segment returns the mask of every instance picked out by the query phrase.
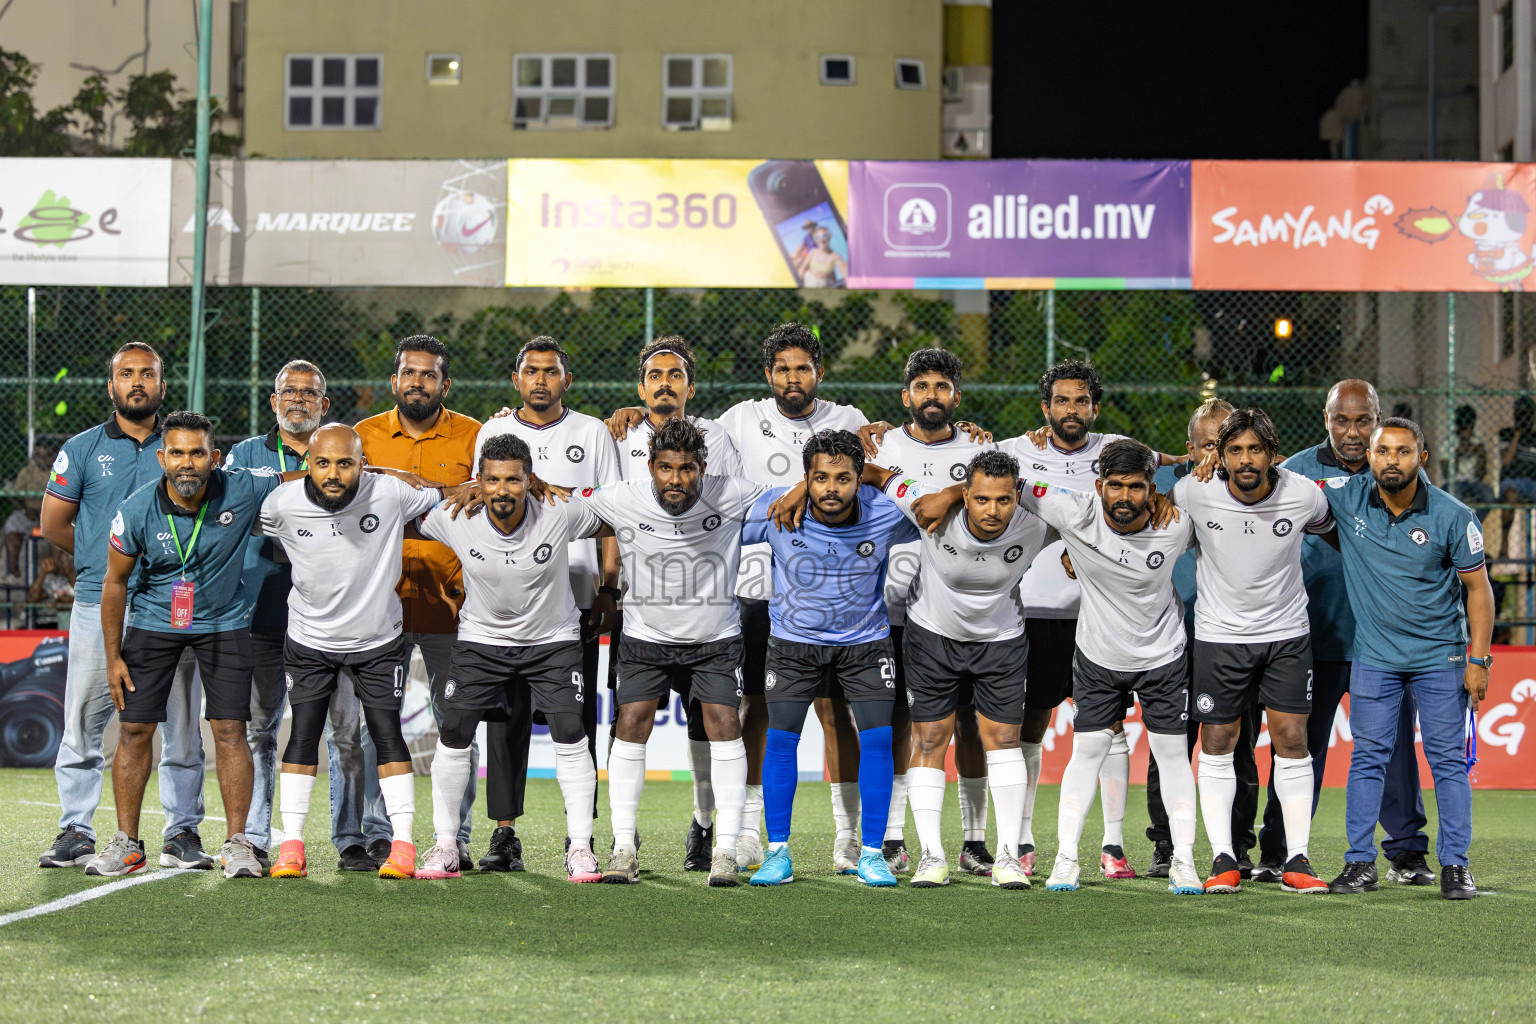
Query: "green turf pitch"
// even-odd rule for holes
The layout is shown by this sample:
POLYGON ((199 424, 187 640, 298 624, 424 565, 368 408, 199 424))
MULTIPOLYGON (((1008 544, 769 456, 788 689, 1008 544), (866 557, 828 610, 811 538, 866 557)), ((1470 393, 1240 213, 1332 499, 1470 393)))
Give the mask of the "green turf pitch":
MULTIPOLYGON (((563 810, 553 781, 531 782, 524 840, 529 872, 440 882, 392 881, 334 871, 322 780, 307 834, 312 863, 308 879, 236 881, 197 872, 150 882, 50 914, 0 927, 0 1021, 425 1021, 834 1020, 1189 1021, 1496 1021, 1536 1019, 1536 886, 1527 867, 1536 837, 1536 793, 1477 793, 1474 871, 1489 895, 1467 904, 1442 901, 1436 888, 1391 887, 1360 897, 1301 897, 1250 883, 1237 896, 1173 897, 1160 880, 1102 881, 1089 863, 1101 831, 1098 810, 1091 813, 1084 851, 1085 889, 1072 895, 1043 891, 1054 841, 1057 790, 1041 789, 1037 833, 1044 854, 1034 890, 1004 893, 984 879, 958 878, 946 889, 875 891, 831 873, 831 807, 826 785, 802 784, 797 804, 796 883, 779 889, 713 890, 679 866, 691 795, 686 782, 648 783, 641 812, 641 885, 571 885, 560 872, 563 810)), ((107 883, 73 870, 38 870, 35 859, 53 836, 57 812, 51 771, 0 771, 0 916, 107 883)), ((1326 790, 1312 851, 1321 873, 1331 877, 1342 859, 1342 793, 1326 790)), ((1146 866, 1144 794, 1134 786, 1126 832, 1132 865, 1146 866)), ((945 833, 952 863, 958 859, 958 817, 953 786, 947 795, 945 833)), ((417 842, 430 834, 430 782, 417 786, 417 842)), ((203 833, 210 850, 223 841, 223 824, 211 821, 203 833)), ((606 792, 597 846, 608 846, 606 792)), ((96 826, 110 835, 113 815, 103 809, 96 826)), ((210 779, 209 814, 222 812, 210 779)), ((476 822, 476 856, 489 835, 476 822)), ((157 834, 160 819, 146 814, 146 833, 157 834)), ((159 806, 152 779, 146 806, 159 806)))

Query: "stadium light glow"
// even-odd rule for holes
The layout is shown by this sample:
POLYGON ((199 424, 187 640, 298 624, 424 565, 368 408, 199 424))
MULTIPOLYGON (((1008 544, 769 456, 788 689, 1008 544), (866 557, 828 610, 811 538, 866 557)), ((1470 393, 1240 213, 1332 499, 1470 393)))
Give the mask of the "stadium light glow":
POLYGON ((1293 327, 1292 321, 1287 317, 1282 316, 1276 319, 1273 326, 1273 332, 1275 337, 1282 340, 1287 339, 1292 335, 1293 327))

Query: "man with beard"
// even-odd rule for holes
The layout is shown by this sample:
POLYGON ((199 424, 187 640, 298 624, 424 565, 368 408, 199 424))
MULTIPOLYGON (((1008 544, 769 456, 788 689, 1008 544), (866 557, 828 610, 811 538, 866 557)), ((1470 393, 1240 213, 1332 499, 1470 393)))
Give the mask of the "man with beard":
POLYGON ((1384 774, 1396 743, 1401 704, 1406 691, 1415 693, 1424 754, 1433 774, 1439 827, 1436 850, 1441 866, 1441 894, 1447 899, 1470 899, 1478 895, 1467 857, 1472 836, 1472 794, 1463 750, 1468 715, 1486 695, 1494 608, 1478 519, 1470 509, 1420 475, 1428 456, 1421 428, 1409 419, 1385 418, 1370 437, 1370 476, 1330 477, 1323 489, 1335 517, 1344 526, 1336 532, 1355 621, 1355 651, 1350 680, 1353 751, 1346 793, 1346 830, 1350 845, 1342 873, 1329 885, 1331 893, 1354 894, 1377 889, 1375 829, 1381 809, 1384 774))
MULTIPOLYGON (((1307 743, 1314 770, 1312 809, 1315 814, 1338 707, 1350 684, 1355 647, 1355 619, 1347 592, 1341 553, 1319 537, 1308 536, 1302 544, 1302 570, 1307 593, 1314 666, 1313 708, 1308 723, 1307 743)), ((1431 885, 1436 879, 1426 860, 1428 841, 1415 741, 1417 709, 1413 690, 1407 690, 1401 702, 1397 734, 1383 784, 1380 823, 1386 835, 1382 849, 1391 863, 1386 879, 1400 884, 1431 885)), ((1326 441, 1286 458, 1284 467, 1315 481, 1369 475, 1368 443, 1380 420, 1380 401, 1372 384, 1354 379, 1337 382, 1327 396, 1325 410, 1326 441)), ((1273 788, 1274 772, 1259 839, 1260 861, 1253 880, 1279 883, 1287 844, 1285 823, 1273 788)))
MULTIPOLYGON (((254 535, 247 544, 244 579, 245 596, 252 609, 250 630, 253 661, 251 718, 246 729, 254 767, 253 794, 246 833, 264 866, 269 863, 272 809, 276 780, 277 741, 287 696, 283 658, 291 568, 286 559, 278 561, 272 539, 254 535)), ((311 437, 330 408, 324 376, 316 365, 303 360, 292 360, 277 371, 270 403, 278 421, 271 431, 234 444, 224 459, 225 469, 307 469, 306 457, 311 437)), ((372 871, 379 865, 368 855, 361 827, 364 761, 356 702, 349 680, 331 703, 328 766, 332 812, 332 841, 339 853, 339 870, 372 871)))
POLYGON ((1076 711, 1072 757, 1062 777, 1058 825, 1059 848, 1046 889, 1072 892, 1080 887, 1078 844, 1104 761, 1133 695, 1140 700, 1151 753, 1160 767, 1165 802, 1169 807, 1174 846, 1169 890, 1177 894, 1198 894, 1203 890, 1192 860, 1196 829, 1195 782, 1185 748, 1188 693, 1183 606, 1170 580, 1175 562, 1195 542, 1188 516, 1159 527, 1153 517, 1160 509, 1153 478, 1158 465, 1157 455, 1138 441, 1121 438, 1104 445, 1097 454, 1098 478, 1093 493, 1039 481, 1021 490, 1021 504, 1062 534, 1075 576, 1081 583, 1081 615, 1077 618, 1072 685, 1076 711))
POLYGON ((467 592, 444 694, 445 713, 433 764, 432 785, 436 842, 416 876, 435 880, 460 876, 454 836, 460 819, 465 777, 476 772, 470 744, 480 721, 504 717, 513 706, 530 702, 547 718, 556 761, 556 777, 565 801, 567 830, 566 872, 571 882, 596 882, 602 878, 591 844, 597 776, 585 736, 580 618, 571 595, 567 554, 571 541, 596 534, 602 524, 584 504, 559 502, 546 507, 532 496, 532 453, 519 437, 498 434, 484 445, 476 470, 486 515, 457 516, 441 505, 423 516, 416 530, 447 545, 460 557, 467 592))
MULTIPOLYGON (((616 444, 602 421, 565 406, 562 399, 573 383, 568 354, 554 338, 540 336, 527 341, 515 357, 513 381, 523 405, 509 415, 491 418, 480 430, 474 448, 475 461, 490 438, 511 434, 523 439, 534 456, 532 473, 555 486, 578 489, 598 487, 621 479, 616 444)), ((514 831, 515 820, 523 814, 533 709, 529 702, 518 699, 505 720, 488 723, 487 815, 497 822, 488 853, 479 863, 480 870, 523 871, 521 842, 514 831)), ((598 709, 596 695, 601 635, 610 630, 620 592, 602 583, 603 566, 617 565, 617 550, 612 538, 572 540, 568 552, 571 591, 582 616, 583 722, 594 764, 598 709)))
POLYGON ((414 820, 414 780, 410 753, 401 730, 400 711, 408 667, 401 601, 396 590, 401 575, 402 539, 406 524, 431 509, 442 496, 436 483, 418 488, 392 476, 364 472, 364 449, 355 429, 333 423, 314 432, 303 479, 277 489, 261 504, 261 532, 282 544, 293 570, 284 661, 292 717, 289 740, 282 757, 279 795, 284 839, 271 872, 273 877, 300 877, 308 873, 303 835, 317 773, 319 745, 341 672, 350 672, 377 756, 377 778, 394 838, 379 877, 409 878, 415 875, 414 820))
POLYGON ((739 718, 743 649, 740 620, 734 588, 738 573, 744 520, 766 487, 738 477, 708 473, 709 449, 701 431, 686 420, 672 419, 651 434, 648 478, 620 482, 583 493, 584 504, 616 534, 627 589, 618 660, 617 712, 608 769, 614 847, 603 882, 632 883, 638 880, 637 816, 645 777, 645 756, 657 709, 674 690, 693 711, 689 720, 702 723, 709 746, 710 775, 719 812, 719 841, 710 852, 708 885, 731 888, 738 884, 736 849, 746 791, 747 759, 739 718))
POLYGON ((1190 518, 1198 545, 1193 716, 1201 725, 1199 792, 1202 815, 1215 860, 1205 886, 1207 893, 1234 893, 1242 876, 1231 843, 1231 811, 1238 782, 1233 761, 1244 717, 1256 704, 1264 707, 1274 754, 1273 776, 1289 844, 1282 874, 1285 891, 1312 894, 1327 892, 1307 859, 1314 771, 1306 743, 1307 721, 1312 708, 1312 659, 1300 558, 1303 534, 1325 535, 1334 529, 1327 500, 1313 481, 1276 466, 1280 438, 1269 416, 1259 409, 1238 409, 1226 416, 1217 437, 1214 480, 1201 471, 1180 480, 1173 488, 1172 499, 1190 518))
MULTIPOLYGON (((158 416, 165 390, 161 359, 149 345, 130 341, 109 358, 107 391, 115 412, 109 420, 66 441, 54 460, 40 515, 43 537, 76 559, 77 578, 70 622, 63 733, 55 766, 61 812, 58 835, 39 861, 41 868, 84 865, 96 852, 92 821, 100 801, 104 765, 102 738, 114 712, 100 623, 102 583, 107 568, 109 525, 119 505, 133 492, 163 478, 159 454, 163 428, 158 416)), ((165 720, 161 727, 162 755, 159 770, 159 793, 165 819, 161 866, 207 869, 214 863, 202 848, 198 830, 204 815, 204 758, 199 719, 201 688, 191 658, 186 659, 169 696, 165 720)))
MULTIPOLYGON (((397 407, 359 422, 357 429, 369 464, 413 473, 451 486, 461 484, 473 476, 475 438, 481 426, 477 420, 444 407, 451 388, 449 352, 444 344, 432 336, 416 335, 401 340, 396 347, 391 387, 397 407)), ((460 564, 446 545, 413 537, 403 541, 402 570, 398 588, 403 618, 402 678, 409 675, 412 651, 419 648, 427 671, 434 719, 441 723, 442 700, 463 592, 460 564)), ((390 856, 391 823, 381 801, 371 757, 363 772, 365 791, 363 831, 374 867, 390 856)), ((467 782, 458 839, 463 870, 471 868, 469 840, 477 779, 472 775, 467 782)))
POLYGON ((118 830, 109 845, 86 864, 86 874, 120 877, 147 865, 138 827, 155 726, 165 720, 172 693, 190 689, 177 678, 177 665, 188 650, 196 659, 203 685, 205 710, 215 740, 218 776, 229 835, 220 855, 226 878, 260 877, 263 870, 244 831, 252 784, 252 764, 244 727, 250 713, 251 665, 248 606, 243 595, 242 572, 246 545, 263 499, 280 484, 276 470, 219 470, 210 421, 199 412, 173 412, 162 420, 161 479, 135 491, 117 509, 110 527, 108 562, 102 584, 100 617, 109 688, 119 715, 120 736, 112 767, 118 830))

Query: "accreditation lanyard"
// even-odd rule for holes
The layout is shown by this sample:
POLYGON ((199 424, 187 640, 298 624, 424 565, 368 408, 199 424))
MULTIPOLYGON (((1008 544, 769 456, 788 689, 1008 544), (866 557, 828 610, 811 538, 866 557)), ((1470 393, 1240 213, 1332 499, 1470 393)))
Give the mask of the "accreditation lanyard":
MULTIPOLYGON (((281 441, 278 450, 278 463, 280 472, 287 473, 286 460, 281 441)), ((300 458, 297 468, 299 470, 303 470, 307 469, 307 452, 306 455, 300 458)))
POLYGON ((181 564, 181 579, 171 585, 171 627, 177 629, 190 629, 192 625, 194 582, 186 578, 187 565, 200 533, 200 528, 208 506, 206 501, 197 514, 193 532, 184 551, 183 550, 173 516, 168 513, 166 517, 181 564))

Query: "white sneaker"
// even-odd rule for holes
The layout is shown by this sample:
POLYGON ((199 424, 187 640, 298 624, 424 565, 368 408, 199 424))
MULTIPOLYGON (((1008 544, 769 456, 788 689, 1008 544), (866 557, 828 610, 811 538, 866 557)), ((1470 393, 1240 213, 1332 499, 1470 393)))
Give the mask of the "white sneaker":
POLYGON ((1063 854, 1059 853, 1056 858, 1052 872, 1047 881, 1046 887, 1048 891, 1076 891, 1080 888, 1079 881, 1080 870, 1078 860, 1070 858, 1063 854))
POLYGON ((1174 894, 1184 895, 1204 894, 1204 887, 1192 862, 1178 859, 1173 859, 1170 865, 1168 890, 1174 894))
POLYGON ((834 868, 838 874, 857 874, 859 862, 861 855, 861 845, 858 837, 851 836, 835 840, 833 854, 834 868))
POLYGON ((735 857, 737 866, 739 871, 754 871, 761 867, 763 860, 763 849, 759 831, 755 829, 741 832, 738 836, 735 857))

